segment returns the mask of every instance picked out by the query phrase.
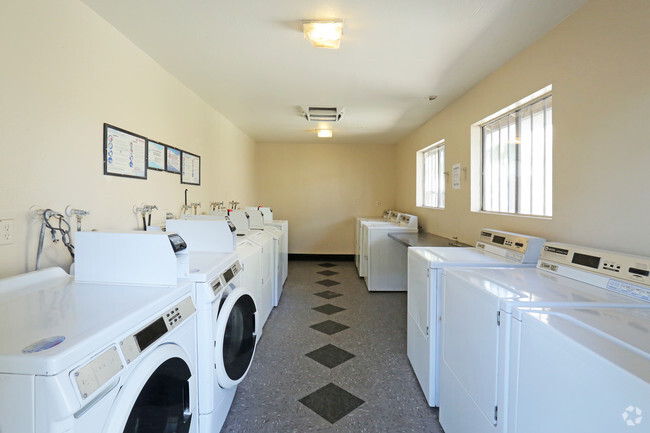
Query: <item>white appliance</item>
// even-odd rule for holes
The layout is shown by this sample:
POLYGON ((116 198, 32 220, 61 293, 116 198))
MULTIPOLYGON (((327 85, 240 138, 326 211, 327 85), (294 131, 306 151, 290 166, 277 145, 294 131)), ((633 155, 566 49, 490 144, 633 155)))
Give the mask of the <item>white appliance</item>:
POLYGON ((362 222, 373 222, 388 221, 390 210, 384 210, 381 217, 356 217, 355 232, 355 264, 359 272, 361 260, 361 232, 362 222))
POLYGON ((529 433, 586 431, 592 433, 604 433, 648 430, 650 401, 650 312, 646 309, 614 308, 548 308, 542 309, 520 308, 513 310, 511 345, 509 354, 509 387, 507 431, 529 433))
POLYGON ((239 280, 242 267, 235 253, 221 253, 195 252, 190 250, 190 279, 194 282, 197 304, 197 324, 199 415, 199 433, 219 432, 225 421, 235 395, 237 385, 244 379, 252 364, 257 342, 261 334, 261 325, 254 295, 246 286, 241 285, 239 280))
POLYGON ((534 268, 545 240, 541 238, 489 229, 482 229, 475 248, 435 247, 408 247, 407 340, 407 354, 420 385, 430 406, 438 406, 439 400, 440 325, 440 304, 443 269, 462 267, 527 267, 534 268))
POLYGON ((536 269, 501 269, 445 270, 443 274, 440 386, 440 421, 446 433, 483 432, 507 432, 509 380, 509 358, 505 355, 511 350, 512 322, 512 311, 518 307, 539 308, 569 307, 592 308, 615 306, 630 308, 647 308, 650 304, 650 259, 559 243, 546 243, 542 251, 536 269))
POLYGON ((264 230, 273 237, 275 254, 274 267, 274 276, 275 280, 273 286, 273 306, 277 306, 282 293, 284 281, 282 272, 283 260, 287 250, 283 250, 284 242, 282 229, 274 225, 266 224, 264 218, 262 211, 254 207, 247 207, 245 211, 249 215, 250 231, 260 230, 264 230))
POLYGON ((360 247, 359 248, 359 261, 358 271, 360 277, 366 277, 368 274, 368 263, 367 259, 368 243, 368 225, 371 224, 374 226, 384 225, 389 226, 398 226, 398 220, 401 214, 395 211, 389 211, 387 218, 382 218, 381 220, 371 221, 360 221, 359 238, 360 247))
POLYGON ((367 248, 362 259, 367 265, 367 274, 364 278, 369 291, 407 291, 407 257, 399 244, 388 237, 388 233, 416 233, 418 229, 418 218, 412 215, 400 214, 396 225, 388 224, 381 222, 364 224, 367 242, 367 248))
MULTIPOLYGON (((257 209, 261 210, 264 220, 264 224, 274 226, 278 228, 282 231, 282 235, 280 244, 281 264, 282 280, 282 285, 285 283, 288 275, 288 252, 289 224, 288 220, 274 220, 272 208, 268 207, 258 206, 257 209)), ((281 293, 282 288, 281 286, 280 291, 281 293)))
MULTIPOLYGON (((176 234, 163 234, 160 239, 167 237, 181 239, 185 248, 176 255, 183 255, 183 263, 188 265, 180 271, 187 273, 198 310, 196 327, 194 333, 198 356, 197 367, 198 375, 198 432, 207 432, 219 431, 223 424, 233 399, 237 385, 245 376, 252 362, 259 333, 259 320, 254 297, 248 290, 238 284, 241 267, 234 252, 226 253, 204 252, 196 249, 221 250, 232 250, 232 239, 234 235, 227 221, 191 220, 168 220, 168 229, 180 229, 187 235, 187 242, 176 234)), ((123 268, 124 263, 140 262, 133 272, 123 269, 119 278, 129 280, 142 279, 141 269, 151 269, 151 273, 160 274, 163 269, 174 268, 169 260, 164 260, 158 250, 160 246, 150 237, 143 238, 139 232, 129 233, 105 233, 85 232, 81 238, 81 245, 77 237, 77 255, 84 258, 77 269, 77 280, 87 277, 79 275, 79 271, 105 266, 111 269, 123 268), (128 245, 128 251, 118 255, 112 253, 122 245, 128 245)), ((99 278, 110 281, 115 279, 114 273, 95 272, 91 280, 99 278)), ((175 281, 170 278, 169 285, 175 281)))
MULTIPOLYGON (((168 220, 168 230, 178 232, 186 241, 190 251, 215 252, 229 252, 235 250, 242 266, 240 278, 242 286, 248 288, 253 296, 258 309, 259 332, 258 339, 262 334, 262 330, 273 308, 273 284, 268 275, 272 275, 268 268, 263 268, 263 260, 269 260, 269 249, 267 244, 267 254, 263 256, 263 248, 250 237, 236 237, 237 232, 229 217, 207 216, 180 220, 168 220)), ((267 238, 259 240, 263 242, 269 242, 267 238)), ((244 221, 249 221, 244 215, 244 221)))
POLYGON ((161 431, 184 433, 198 431, 198 405, 195 338, 196 317, 190 282, 169 286, 144 286, 77 283, 60 268, 50 268, 0 281, 0 326, 7 331, 0 340, 0 430, 4 433, 70 433, 135 431, 137 425, 151 425, 161 431))
MULTIPOLYGON (((273 294, 278 291, 277 286, 279 282, 277 261, 278 257, 278 240, 272 235, 265 231, 250 229, 250 217, 246 211, 242 210, 229 211, 229 217, 236 227, 237 239, 238 244, 247 239, 261 247, 262 251, 261 267, 262 273, 262 291, 266 300, 270 293, 271 310, 273 306, 273 294)), ((260 303, 260 308, 267 308, 260 303)))

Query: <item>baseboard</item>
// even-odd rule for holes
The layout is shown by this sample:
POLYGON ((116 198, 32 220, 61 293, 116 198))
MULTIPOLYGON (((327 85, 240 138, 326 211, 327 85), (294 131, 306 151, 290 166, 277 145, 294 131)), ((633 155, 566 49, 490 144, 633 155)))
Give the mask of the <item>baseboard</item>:
POLYGON ((354 254, 291 254, 291 253, 287 255, 289 260, 302 261, 339 261, 337 262, 346 261, 354 261, 354 254))

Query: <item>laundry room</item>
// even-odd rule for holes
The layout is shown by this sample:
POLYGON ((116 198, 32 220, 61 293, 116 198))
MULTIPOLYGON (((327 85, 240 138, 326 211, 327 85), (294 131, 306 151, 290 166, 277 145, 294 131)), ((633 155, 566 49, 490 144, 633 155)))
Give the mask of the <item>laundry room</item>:
POLYGON ((382 431, 466 433, 591 432, 632 431, 650 423, 650 343, 650 199, 650 141, 643 127, 650 115, 650 3, 646 0, 416 1, 405 4, 382 1, 180 2, 84 0, 5 0, 0 15, 0 126, 2 157, 0 210, 0 335, 0 432, 4 433, 382 431), (558 390, 551 392, 539 378, 545 375, 558 390))

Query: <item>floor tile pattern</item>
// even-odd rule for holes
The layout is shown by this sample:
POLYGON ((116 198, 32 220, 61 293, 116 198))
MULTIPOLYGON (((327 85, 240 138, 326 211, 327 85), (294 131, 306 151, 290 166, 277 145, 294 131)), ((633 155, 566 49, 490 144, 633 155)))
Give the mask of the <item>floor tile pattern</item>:
POLYGON ((324 279, 326 280, 321 280, 316 282, 316 283, 324 286, 327 287, 335 286, 340 284, 341 283, 330 279, 324 279))
POLYGON ((328 291, 317 292, 319 293, 314 293, 314 295, 327 299, 330 299, 342 296, 342 294, 337 292, 326 290, 328 291))
POLYGON ((329 277, 330 276, 337 275, 340 273, 333 271, 329 270, 326 270, 318 272, 316 273, 318 274, 329 277))
POLYGON ((320 264, 319 265, 319 266, 327 268, 334 267, 338 265, 331 263, 322 263, 320 264))
POLYGON ((222 433, 358 433, 404 433, 443 433, 438 422, 438 410, 428 406, 406 355, 406 292, 368 292, 363 279, 359 278, 353 262, 290 261, 289 273, 279 305, 273 310, 264 328, 249 374, 239 386, 232 406, 223 428, 222 433), (343 331, 328 336, 309 327, 323 319, 322 297, 314 295, 321 286, 315 282, 324 267, 338 271, 336 291, 319 292, 335 296, 330 304, 345 309, 334 316, 337 322, 350 327, 343 331), (330 344, 355 356, 331 368, 309 356, 330 344), (348 401, 333 388, 338 388, 362 401, 360 405, 348 407, 344 404, 321 412, 308 404, 314 400, 327 407, 327 395, 339 395, 337 400, 348 401))
POLYGON ((310 326, 311 328, 326 334, 331 335, 342 331, 349 328, 348 326, 331 320, 327 320, 310 326))
POLYGON ((349 352, 331 344, 329 344, 307 354, 306 356, 323 365, 331 369, 353 358, 356 356, 349 352))
POLYGON ((348 392, 332 383, 330 383, 301 399, 299 401, 329 422, 333 424, 364 403, 363 400, 348 392))
POLYGON ((317 307, 313 307, 312 309, 324 314, 330 315, 343 311, 345 311, 345 308, 339 307, 335 305, 331 304, 325 304, 317 307))

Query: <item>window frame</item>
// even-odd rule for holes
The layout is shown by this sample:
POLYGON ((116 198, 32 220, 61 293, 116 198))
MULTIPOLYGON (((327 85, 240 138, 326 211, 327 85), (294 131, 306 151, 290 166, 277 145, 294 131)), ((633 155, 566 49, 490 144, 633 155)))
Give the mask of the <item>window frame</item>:
POLYGON ((448 173, 445 169, 446 159, 445 140, 442 139, 417 151, 416 154, 416 206, 419 207, 433 209, 445 209, 446 201, 446 177, 448 173), (442 164, 438 165, 438 172, 436 176, 438 179, 438 190, 436 193, 438 198, 435 205, 425 204, 427 201, 425 195, 427 192, 425 188, 426 173, 425 166, 425 161, 426 155, 435 150, 439 157, 442 152, 442 164), (439 188, 442 184, 442 190, 439 188))
MULTIPOLYGON (((517 213, 522 208, 515 206, 516 213, 491 210, 485 210, 483 206, 484 202, 483 192, 484 172, 484 151, 483 149, 484 131, 483 127, 495 121, 519 112, 523 109, 549 97, 552 97, 552 85, 549 85, 536 92, 518 101, 471 125, 471 194, 471 211, 473 212, 541 219, 552 219, 553 207, 553 171, 551 166, 549 185, 550 183, 550 200, 548 204, 548 215, 543 215, 531 213, 517 213)), ((552 165, 553 139, 553 131, 551 128, 551 163, 552 165)), ((517 161, 517 170, 519 170, 520 161, 517 161)), ((545 185, 545 194, 549 194, 546 189, 547 185, 545 185)), ((519 197, 514 197, 518 201, 519 197)))

